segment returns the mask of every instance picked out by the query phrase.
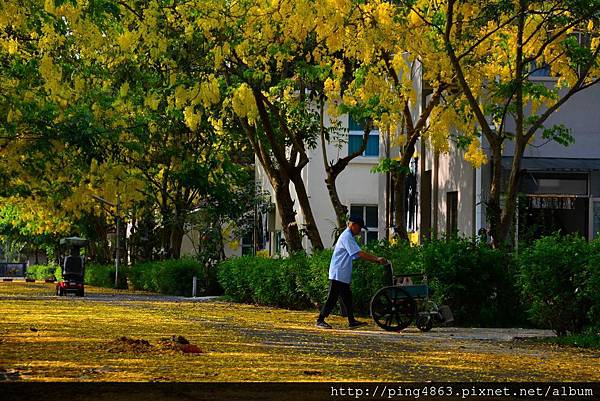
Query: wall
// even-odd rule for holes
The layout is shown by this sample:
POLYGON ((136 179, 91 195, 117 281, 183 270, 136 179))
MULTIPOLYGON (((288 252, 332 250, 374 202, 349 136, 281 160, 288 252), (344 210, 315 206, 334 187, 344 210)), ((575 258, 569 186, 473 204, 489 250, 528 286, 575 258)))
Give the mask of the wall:
MULTIPOLYGON (((466 236, 472 236, 480 227, 475 227, 475 221, 473 220, 475 204, 482 201, 482 193, 474 194, 475 190, 475 170, 472 165, 464 160, 464 151, 457 149, 455 145, 451 142, 449 152, 440 154, 439 158, 438 173, 438 204, 431 207, 437 207, 438 217, 437 226, 438 234, 446 233, 447 207, 446 202, 447 192, 458 191, 458 227, 459 235, 466 236)), ((425 170, 432 170, 432 177, 434 168, 434 155, 431 147, 427 146, 425 158, 425 170)), ((478 209, 481 221, 485 221, 483 214, 484 207, 478 209)), ((432 225, 435 224, 433 214, 432 210, 432 225)), ((485 172, 478 177, 482 179, 485 172)), ((434 189, 432 187, 432 203, 434 189)), ((436 185, 433 178, 432 186, 436 185)))
MULTIPOLYGON (((196 248, 199 240, 199 231, 193 230, 183 236, 181 251, 181 257, 190 256, 192 257, 196 255, 196 248)), ((241 256, 242 252, 241 245, 236 239, 232 237, 229 242, 225 243, 225 254, 226 258, 241 256)))
MULTIPOLYGON (((549 117, 545 126, 550 127, 556 124, 563 124, 570 129, 575 141, 572 145, 565 147, 554 142, 549 142, 541 138, 542 130, 537 131, 534 143, 526 149, 525 157, 549 157, 572 158, 600 158, 600 113, 598 109, 598 100, 600 96, 600 85, 596 85, 576 94, 554 113, 549 117)), ((514 144, 507 141, 504 154, 509 156, 514 153, 514 144)), ((514 129, 514 122, 510 121, 507 125, 507 129, 514 129)), ((538 114, 543 113, 541 108, 538 114)))
MULTIPOLYGON (((336 186, 341 202, 348 207, 352 204, 378 205, 379 217, 379 235, 381 239, 385 236, 385 215, 383 197, 380 188, 385 188, 385 180, 382 175, 371 173, 371 169, 378 163, 378 157, 358 157, 351 161, 344 171, 339 175, 336 181, 336 186)), ((326 174, 324 164, 324 157, 319 140, 319 146, 315 149, 311 150, 309 154, 310 161, 303 171, 304 180, 310 199, 312 209, 324 246, 328 248, 333 246, 333 232, 336 226, 336 216, 325 183, 326 174)), ((327 144, 327 151, 328 163, 335 162, 339 158, 348 156, 348 143, 341 143, 340 148, 332 144, 327 144)), ((341 117, 343 126, 349 125, 347 116, 341 117)), ((325 116, 325 122, 328 127, 331 123, 329 116, 325 116)), ((383 146, 380 138, 380 155, 383 155, 383 146)), ((305 243, 305 248, 309 250, 309 243, 306 238, 305 243)), ((300 222, 304 222, 299 206, 300 222)))

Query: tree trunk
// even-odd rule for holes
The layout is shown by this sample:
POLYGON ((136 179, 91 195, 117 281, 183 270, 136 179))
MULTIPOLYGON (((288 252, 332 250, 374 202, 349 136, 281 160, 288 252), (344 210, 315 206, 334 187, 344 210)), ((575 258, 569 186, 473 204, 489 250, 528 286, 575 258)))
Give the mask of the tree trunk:
POLYGON ((324 248, 312 210, 304 182, 302 179, 300 171, 294 171, 290 177, 294 185, 300 206, 306 221, 306 227, 307 235, 312 245, 312 249, 321 250, 324 248))
POLYGON ((171 225, 170 221, 171 217, 168 210, 162 208, 161 212, 162 216, 162 223, 160 233, 161 231, 161 249, 162 251, 159 259, 163 260, 170 257, 170 243, 171 225))
POLYGON ((348 213, 348 208, 341 201, 338 194, 335 180, 336 182, 337 175, 335 175, 332 168, 327 168, 326 173, 327 175, 325 181, 329 196, 336 215, 336 222, 339 233, 345 229, 347 223, 348 213))
POLYGON ((489 223, 489 232, 492 237, 494 247, 498 247, 500 242, 499 235, 499 228, 501 221, 500 197, 502 174, 502 166, 501 161, 502 157, 501 153, 501 143, 497 143, 495 144, 490 144, 492 152, 492 166, 493 170, 489 197, 486 210, 487 215, 487 219, 489 223))
POLYGON ((104 215, 101 215, 101 217, 97 219, 94 219, 94 230, 96 233, 96 235, 99 240, 97 245, 93 247, 93 259, 99 263, 109 263, 111 258, 110 257, 110 251, 108 246, 107 235, 107 228, 102 222, 104 218, 104 215))
POLYGON ((515 99, 516 107, 515 126, 516 140, 511 169, 504 207, 497 231, 498 243, 503 243, 507 242, 514 215, 516 208, 516 202, 520 172, 521 159, 528 141, 524 140, 524 110, 523 87, 523 72, 524 68, 523 57, 523 40, 525 20, 525 0, 519 0, 519 6, 520 10, 518 15, 516 49, 516 80, 515 99))
POLYGON ((181 255, 181 250, 182 242, 184 235, 183 222, 180 222, 178 218, 177 221, 172 225, 170 229, 169 244, 169 257, 176 259, 180 259, 181 255))
POLYGON ((516 143, 508 185, 506 192, 506 197, 500 223, 497 231, 499 244, 500 243, 506 242, 515 216, 518 191, 518 185, 519 187, 521 164, 522 156, 524 152, 526 144, 519 140, 516 143))
POLYGON ((285 152, 281 146, 275 139, 272 133, 271 123, 264 107, 262 96, 259 92, 254 91, 257 105, 259 110, 265 133, 271 149, 265 148, 254 126, 248 124, 247 120, 240 118, 239 120, 253 147, 254 151, 268 178, 275 193, 275 198, 277 206, 282 222, 282 229, 286 240, 288 253, 294 253, 304 250, 300 233, 295 217, 294 202, 292 199, 289 187, 290 181, 288 170, 293 170, 293 167, 286 170, 282 165, 290 165, 290 161, 285 158, 285 152), (275 157, 277 164, 272 158, 271 153, 275 157))
POLYGON ((395 221, 394 223, 396 234, 401 240, 408 241, 408 236, 406 228, 406 209, 405 205, 406 195, 406 187, 405 189, 407 175, 405 171, 401 171, 394 174, 394 195, 395 203, 394 207, 395 215, 395 221))
POLYGON ((394 224, 397 236, 403 240, 408 241, 408 234, 406 229, 407 225, 406 218, 406 203, 407 199, 406 186, 406 181, 409 171, 409 165, 415 150, 415 145, 416 141, 419 136, 419 133, 413 129, 407 135, 410 139, 406 146, 402 151, 400 163, 400 169, 394 173, 393 177, 394 181, 394 195, 395 203, 394 207, 395 215, 395 220, 394 224))
POLYGON ((288 252, 291 253, 299 252, 304 250, 301 237, 295 217, 296 213, 294 209, 294 202, 291 197, 289 189, 289 180, 283 180, 279 183, 272 183, 274 190, 279 213, 282 223, 282 229, 286 240, 288 252))

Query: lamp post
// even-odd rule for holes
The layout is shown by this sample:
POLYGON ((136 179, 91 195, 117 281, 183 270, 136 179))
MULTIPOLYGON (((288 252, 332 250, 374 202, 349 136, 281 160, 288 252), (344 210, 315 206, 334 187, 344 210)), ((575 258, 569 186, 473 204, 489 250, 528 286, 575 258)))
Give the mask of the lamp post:
MULTIPOLYGON (((120 194, 117 194, 116 211, 115 219, 116 229, 116 241, 115 264, 115 288, 118 288, 118 275, 120 255, 120 244, 119 246, 120 241, 119 230, 120 220, 119 215, 120 217, 120 194)), ((96 195, 90 195, 95 199, 103 203, 112 207, 115 207, 115 204, 106 200, 103 198, 96 195)))

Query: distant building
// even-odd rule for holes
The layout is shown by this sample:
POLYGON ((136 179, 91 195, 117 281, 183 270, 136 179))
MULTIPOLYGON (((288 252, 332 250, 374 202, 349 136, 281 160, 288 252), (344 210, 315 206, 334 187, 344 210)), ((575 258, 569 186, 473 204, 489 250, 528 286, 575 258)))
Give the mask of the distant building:
MULTIPOLYGON (((541 138, 541 131, 536 135, 535 140, 526 150, 521 165, 520 196, 515 234, 520 239, 531 239, 560 230, 563 234, 578 233, 589 240, 597 237, 600 230, 600 86, 593 86, 575 95, 547 120, 546 126, 561 124, 570 129, 575 141, 571 146, 566 147, 541 138)), ((457 232, 463 235, 474 235, 482 227, 487 227, 485 206, 490 187, 491 163, 487 164, 476 170, 463 159, 463 152, 453 147, 449 154, 439 155, 436 168, 436 157, 429 149, 425 150, 423 173, 419 175, 422 206, 420 216, 421 230, 427 231, 426 227, 437 227, 438 232, 457 232), (437 190, 437 204, 433 201, 437 190)), ((514 151, 513 142, 506 142, 502 163, 504 180, 508 179, 514 151)), ((530 79, 547 82, 556 78, 539 75, 530 79)), ((486 151, 486 141, 482 144, 486 151)))

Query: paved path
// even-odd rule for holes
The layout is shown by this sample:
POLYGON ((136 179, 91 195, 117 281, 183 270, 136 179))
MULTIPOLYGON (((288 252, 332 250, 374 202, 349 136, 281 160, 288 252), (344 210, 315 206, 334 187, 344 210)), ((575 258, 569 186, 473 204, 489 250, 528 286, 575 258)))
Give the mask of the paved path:
MULTIPOLYGON (((406 329, 401 333, 407 337, 413 337, 417 339, 431 339, 440 340, 444 339, 465 340, 501 341, 511 341, 518 339, 551 337, 556 336, 552 331, 548 330, 513 328, 509 329, 503 328, 475 328, 441 327, 427 333, 423 333, 417 330, 406 329)), ((15 295, 0 295, 0 300, 53 300, 69 300, 73 302, 111 302, 121 305, 127 302, 164 302, 187 303, 212 302, 225 302, 231 305, 231 303, 224 301, 220 301, 221 297, 215 296, 193 297, 171 296, 157 294, 135 293, 122 293, 103 292, 100 288, 100 292, 88 293, 84 298, 71 295, 60 297, 48 294, 40 295, 25 294, 15 295)), ((380 336, 398 336, 398 333, 390 333, 382 330, 372 331, 354 330, 355 335, 380 336)))
POLYGON ((193 297, 172 296, 156 294, 147 295, 145 294, 130 294, 122 293, 118 294, 110 293, 87 293, 84 298, 73 295, 68 295, 61 297, 54 295, 0 295, 0 300, 34 300, 67 299, 76 302, 121 302, 125 301, 142 302, 184 302, 188 303, 201 302, 208 302, 218 300, 218 296, 193 297))
MULTIPOLYGON (((51 300, 67 300, 78 303, 108 302, 122 305, 129 302, 142 303, 137 307, 143 307, 143 303, 157 302, 190 303, 213 302, 223 302, 229 305, 236 305, 225 301, 221 301, 221 297, 216 296, 194 297, 170 296, 166 295, 145 293, 141 292, 137 293, 90 287, 95 288, 93 292, 88 291, 85 297, 79 297, 72 295, 60 297, 49 292, 43 293, 0 294, 0 300, 46 301, 51 300)), ((401 335, 421 340, 426 339, 440 340, 444 339, 465 340, 501 341, 512 341, 516 339, 551 337, 555 334, 549 330, 525 329, 514 328, 510 329, 500 328, 475 328, 441 327, 427 333, 423 333, 415 329, 408 329, 403 331, 401 335)), ((391 336, 398 336, 398 333, 391 333, 376 329, 374 330, 353 330, 354 335, 378 336, 382 337, 391 336)))

